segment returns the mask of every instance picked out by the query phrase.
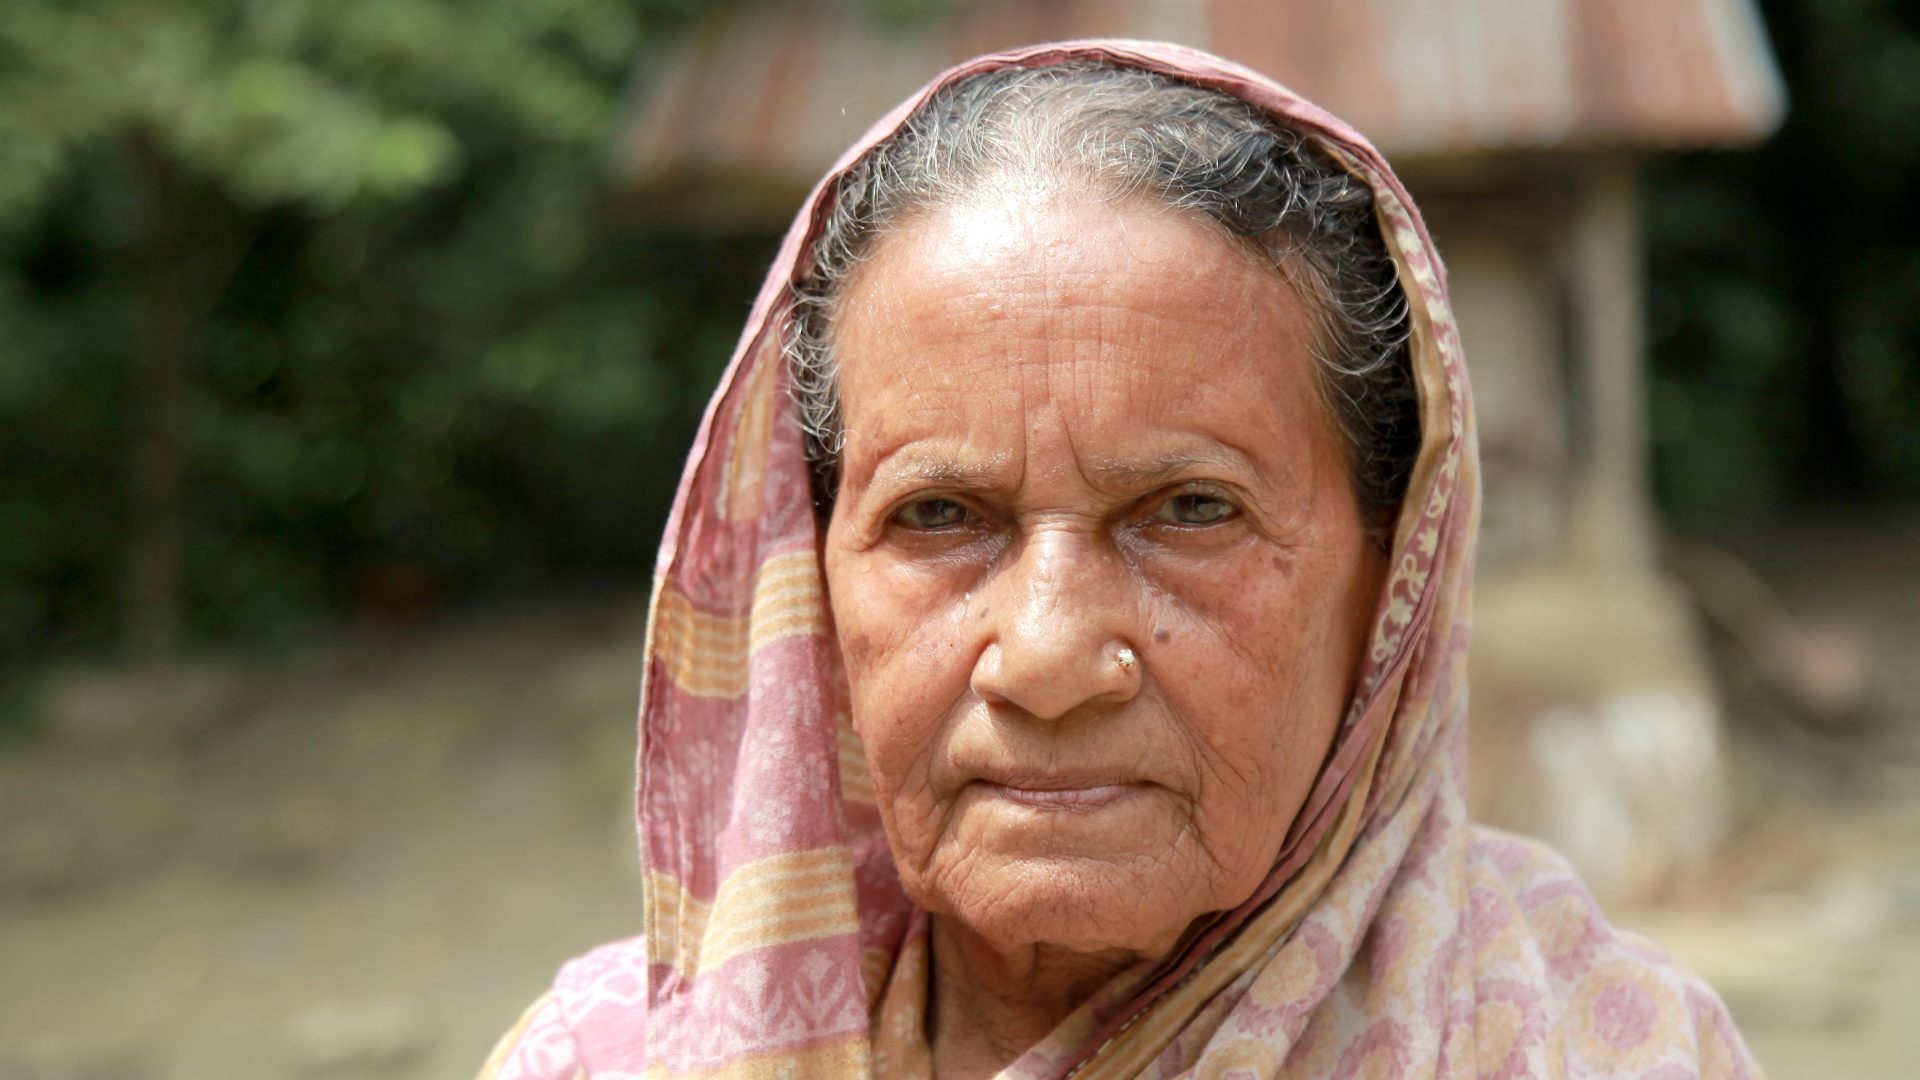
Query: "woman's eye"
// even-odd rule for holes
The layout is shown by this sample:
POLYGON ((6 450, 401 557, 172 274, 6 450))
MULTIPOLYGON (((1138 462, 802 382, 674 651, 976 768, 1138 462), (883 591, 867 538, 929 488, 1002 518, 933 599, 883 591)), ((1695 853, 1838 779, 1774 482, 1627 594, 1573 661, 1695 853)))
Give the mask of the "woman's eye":
POLYGON ((924 530, 937 530, 963 524, 967 519, 968 513, 965 507, 953 500, 936 498, 917 501, 901 508, 895 515, 896 521, 910 528, 924 530))
POLYGON ((1154 515, 1157 520, 1176 524, 1193 526, 1215 524, 1233 516, 1237 510, 1231 503, 1217 497, 1203 494, 1186 494, 1175 496, 1164 502, 1154 515))

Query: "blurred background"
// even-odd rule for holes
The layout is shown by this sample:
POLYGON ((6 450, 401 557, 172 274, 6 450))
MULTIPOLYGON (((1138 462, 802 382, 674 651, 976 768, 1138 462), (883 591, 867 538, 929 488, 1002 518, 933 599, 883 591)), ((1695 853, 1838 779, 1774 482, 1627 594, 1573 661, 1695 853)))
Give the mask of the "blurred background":
POLYGON ((789 215, 840 148, 941 66, 990 48, 1093 33, 1183 40, 1264 70, 1356 123, 1400 166, 1448 261, 1482 415, 1489 495, 1476 610, 1472 797, 1482 818, 1547 836, 1573 856, 1622 922, 1645 929, 1717 984, 1773 1077, 1904 1076, 1920 1050, 1920 462, 1920 46, 1920 10, 1897 0, 854 0, 769 3, 680 0, 4 0, 0 34, 0 1078, 463 1077, 567 956, 639 928, 630 803, 632 728, 648 572, 686 445, 789 215))

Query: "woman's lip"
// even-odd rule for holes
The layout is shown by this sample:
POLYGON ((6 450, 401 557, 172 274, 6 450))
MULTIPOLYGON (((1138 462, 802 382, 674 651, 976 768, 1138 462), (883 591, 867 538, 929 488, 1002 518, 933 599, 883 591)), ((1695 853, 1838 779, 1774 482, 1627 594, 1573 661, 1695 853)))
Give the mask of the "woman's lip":
POLYGON ((1045 810, 1090 810, 1100 808, 1137 791, 1141 785, 1133 783, 1105 783, 1035 786, 1033 781, 1018 783, 1001 783, 982 780, 980 784, 996 796, 1026 807, 1045 810))

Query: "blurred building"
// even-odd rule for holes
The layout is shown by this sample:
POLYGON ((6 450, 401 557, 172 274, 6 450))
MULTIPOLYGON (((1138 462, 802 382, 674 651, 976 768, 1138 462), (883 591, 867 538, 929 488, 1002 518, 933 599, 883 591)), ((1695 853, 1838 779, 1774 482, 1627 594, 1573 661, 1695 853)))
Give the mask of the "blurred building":
POLYGON ((1724 789, 1716 703, 1686 598, 1657 573, 1647 479, 1638 172, 1646 155, 1673 149, 1753 143, 1776 127, 1784 106, 1783 88, 1751 0, 1068 0, 971 3, 949 17, 883 24, 848 3, 802 0, 722 12, 645 68, 619 155, 643 211, 724 229, 782 226, 810 184, 876 118, 942 68, 984 51, 1041 41, 1100 35, 1172 40, 1206 49, 1270 74, 1354 124, 1389 154, 1423 210, 1447 262, 1477 396, 1488 493, 1476 601, 1472 793, 1478 817, 1545 835, 1571 854, 1598 887, 1615 895, 1647 891, 1719 839, 1724 789))

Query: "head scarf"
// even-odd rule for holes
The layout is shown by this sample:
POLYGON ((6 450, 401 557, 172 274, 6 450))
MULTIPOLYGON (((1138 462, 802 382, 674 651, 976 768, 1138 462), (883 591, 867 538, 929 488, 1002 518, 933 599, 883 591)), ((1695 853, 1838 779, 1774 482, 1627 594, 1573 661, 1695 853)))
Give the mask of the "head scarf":
POLYGON ((1121 974, 1002 1074, 1011 1078, 1140 1076, 1327 1077, 1750 1076, 1755 1070, 1720 1001, 1643 939, 1611 928, 1564 862, 1536 844, 1468 825, 1463 800, 1468 602, 1480 498, 1472 405, 1442 266, 1415 208, 1377 150, 1341 121, 1261 75, 1200 52, 1164 44, 1083 40, 985 56, 949 70, 877 123, 816 187, 788 233, 693 447, 659 557, 639 715, 637 811, 644 876, 644 934, 576 959, 498 1047, 486 1074, 507 1080, 587 1077, 898 1077, 931 1075, 926 1022, 927 926, 902 893, 881 828, 865 760, 832 684, 830 633, 807 468, 779 342, 792 279, 830 202, 836 177, 946 83, 991 68, 1089 58, 1158 72, 1248 101, 1302 132, 1372 189, 1381 231, 1411 302, 1412 366, 1421 402, 1422 442, 1392 543, 1391 566, 1350 710, 1270 875, 1250 899, 1185 939, 1177 954, 1121 974))

